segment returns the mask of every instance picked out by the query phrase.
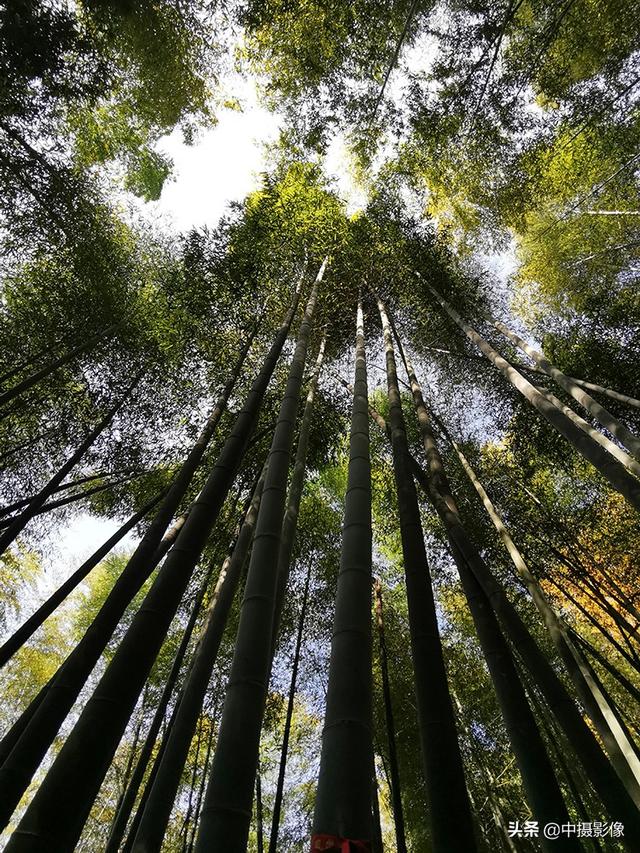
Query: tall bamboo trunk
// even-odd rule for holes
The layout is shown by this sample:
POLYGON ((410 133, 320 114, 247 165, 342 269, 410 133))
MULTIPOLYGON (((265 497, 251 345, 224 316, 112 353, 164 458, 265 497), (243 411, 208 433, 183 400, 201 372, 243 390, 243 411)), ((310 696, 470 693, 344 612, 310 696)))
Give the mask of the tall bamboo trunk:
POLYGON ((325 258, 316 278, 301 325, 271 446, 262 502, 259 509, 254 540, 241 609, 234 654, 223 708, 222 717, 195 848, 200 853, 213 847, 223 849, 228 853, 244 853, 250 825, 261 728, 272 660, 271 650, 275 616, 274 609, 278 580, 278 559, 286 496, 286 490, 296 416, 318 288, 327 263, 325 258))
MULTIPOLYGON (((483 607, 497 614, 509 637, 546 699, 584 766, 592 785, 599 795, 609 814, 623 815, 626 836, 624 842, 631 851, 640 839, 640 813, 582 717, 571 697, 524 624, 498 581, 491 573, 466 533, 448 485, 427 412, 415 374, 408 363, 408 370, 416 402, 422 410, 421 429, 429 463, 431 495, 434 505, 444 524, 466 589, 484 603, 483 607)), ((552 773, 555 791, 548 801, 549 807, 558 809, 562 800, 554 807, 552 800, 560 793, 552 773)), ((530 795, 540 796, 543 792, 536 784, 530 795)), ((523 691, 522 697, 529 713, 531 713, 523 691)), ((519 681, 514 665, 513 677, 519 681)), ((548 821, 559 820, 549 816, 548 821)), ((549 778, 547 786, 553 784, 549 778)), ((527 760, 526 754, 520 757, 527 760)))
POLYGON ((409 466, 409 449, 401 403, 390 322, 383 304, 380 300, 378 306, 382 323, 386 360, 392 452, 400 522, 418 715, 433 848, 436 853, 458 851, 466 853, 476 850, 471 813, 443 655, 415 485, 409 466))
POLYGON ((263 817, 263 811, 260 764, 258 764, 256 775, 255 789, 256 793, 256 831, 257 849, 258 853, 264 853, 264 840, 263 817))
POLYGON ((608 438, 572 409, 566 405, 547 389, 540 386, 535 386, 537 391, 560 410, 584 432, 588 434, 591 438, 619 461, 628 471, 640 477, 640 464, 624 450, 608 438))
POLYGON ((33 634, 70 594, 104 558, 153 508, 161 499, 163 495, 158 494, 135 513, 62 584, 14 633, 0 648, 0 667, 4 666, 7 662, 28 640, 33 634))
POLYGON ((201 751, 204 720, 204 716, 201 713, 198 722, 195 739, 195 753, 188 788, 188 796, 187 807, 180 831, 179 837, 182 837, 182 848, 184 849, 189 832, 193 811, 194 801, 194 797, 196 789, 196 782, 201 751))
MULTIPOLYGON (((526 798, 531 808, 534 817, 541 825, 552 822, 561 823, 568 821, 568 815, 559 785, 518 674, 511 650, 505 640, 488 598, 474 575, 467 566, 463 554, 451 541, 451 549, 459 571, 463 588, 490 673, 523 783, 526 798)), ((551 843, 542 841, 543 850, 552 851, 559 842, 562 850, 573 851, 582 850, 576 839, 568 838, 551 843)))
POLYGON ((100 332, 94 335, 81 344, 75 347, 66 354, 54 360, 38 371, 27 377, 15 386, 0 394, 0 406, 2 406, 34 386, 42 379, 50 375, 60 367, 71 362, 77 356, 89 350, 117 328, 121 324, 113 324, 100 332))
POLYGON ((593 679, 614 713, 619 723, 622 727, 633 750, 637 758, 640 759, 640 733, 639 728, 640 722, 631 709, 619 707, 589 661, 585 656, 585 663, 593 679), (635 736, 631 733, 630 729, 635 730, 635 736))
MULTIPOLYGON (((495 823, 501 834, 508 853, 519 853, 508 831, 508 825, 504 818, 503 812, 496 791, 496 781, 485 761, 482 752, 478 747, 476 740, 467 723, 465 717, 464 710, 454 690, 451 691, 455 703, 459 724, 465 735, 474 761, 477 765, 485 782, 485 789, 495 823)), ((479 819, 477 810, 474 815, 479 819)))
MULTIPOLYGON (((135 702, 151 668, 195 566, 237 472, 258 416, 264 395, 288 334, 299 296, 298 288, 292 305, 228 438, 198 498, 191 508, 176 542, 97 687, 10 840, 6 850, 38 850, 43 845, 62 853, 73 849, 135 702)), ((21 739, 26 742, 18 760, 12 755, 0 770, 0 787, 4 781, 5 769, 9 780, 15 767, 27 783, 44 754, 42 748, 55 734, 63 716, 57 713, 56 696, 60 692, 53 690, 53 697, 56 726, 42 737, 41 706, 21 739), (31 745, 35 738, 40 742, 37 754, 31 745)), ((88 672, 74 660, 74 684, 80 688, 88 672)), ((187 476, 183 477, 184 465, 175 480, 186 481, 183 495, 205 447, 187 476)), ((169 496, 175 499, 174 483, 158 515, 162 514, 169 496)), ((115 621, 109 620, 114 628, 121 615, 115 621)))
POLYGON ((311 560, 308 566, 299 618, 291 676, 281 750, 276 790, 272 814, 272 819, 268 853, 277 853, 278 836, 282 805, 290 736, 297 683, 297 679, 302 641, 306 617, 311 571, 311 560))
POLYGON ((59 469, 44 487, 32 498, 28 505, 18 516, 11 520, 11 524, 0 537, 0 554, 2 554, 17 537, 63 481, 68 474, 83 457, 88 450, 105 429, 109 427, 115 416, 131 395, 142 377, 140 373, 129 386, 116 404, 109 409, 98 423, 86 436, 75 451, 59 469))
MULTIPOLYGON (((640 691, 602 655, 582 637, 577 634, 573 629, 569 628, 569 634, 576 643, 581 646, 601 664, 617 680, 630 696, 640 703, 640 691)), ((429 496, 429 482, 426 473, 414 457, 410 455, 409 460, 411 471, 425 493, 429 496)), ((369 410, 370 417, 390 440, 390 430, 384 418, 370 405, 369 410)), ((583 612, 588 618, 592 615, 555 582, 552 577, 548 575, 548 580, 556 585, 559 591, 568 597, 575 606, 583 612)), ((625 660, 633 666, 634 662, 623 648, 616 644, 614 639, 606 633, 605 638, 616 647, 625 660)), ((342 379, 339 380, 350 391, 351 387, 342 379)), ((594 618, 594 625, 604 630, 600 624, 594 618)), ((533 499, 534 495, 526 489, 525 490, 533 499)))
POLYGON ((204 764, 198 788, 198 791, 190 835, 183 848, 183 853, 192 853, 194 847, 196 831, 199 821, 206 783, 209 773, 209 768, 214 736, 214 726, 212 720, 210 730, 204 764))
POLYGON ((376 619, 380 652, 380 659, 385 717, 389 755, 390 786, 393 812, 397 853, 407 853, 403 808, 402 803, 400 777, 396 743, 395 725, 388 667, 388 658, 384 624, 382 589, 380 582, 376 578, 374 584, 376 619))
POLYGON ((511 559, 518 575, 526 586, 545 623, 550 636, 576 688, 578 694, 603 742, 613 764, 634 802, 640 807, 640 763, 634 749, 616 715, 603 694, 582 654, 572 641, 563 623, 555 612, 515 544, 486 492, 459 446, 443 428, 445 435, 452 445, 471 483, 479 496, 511 559))
MULTIPOLYGON (((472 554, 476 562, 481 559, 468 539, 448 484, 444 468, 431 427, 430 420, 416 376, 397 335, 399 349, 409 378, 415 407, 428 461, 427 485, 429 496, 444 526, 481 645, 489 670, 521 775, 527 799, 535 818, 542 823, 568 822, 568 813, 552 766, 519 677, 511 651, 504 637, 488 596, 475 575, 475 564, 469 558, 472 554)), ((568 851, 581 850, 579 843, 571 837, 552 842, 542 841, 544 850, 562 849, 568 851)))
POLYGON ((147 684, 142 696, 140 712, 134 731, 132 742, 129 748, 128 753, 127 761, 123 775, 116 807, 116 813, 119 808, 127 788, 133 768, 142 729, 147 709, 148 693, 148 684, 147 684))
POLYGON ((576 383, 546 359, 544 355, 536 350, 500 321, 492 324, 536 363, 535 364, 576 400, 587 412, 613 435, 638 459, 640 459, 640 439, 633 434, 630 430, 587 393, 582 386, 576 383))
MULTIPOLYGON (((163 726, 160 744, 150 771, 147 776, 142 794, 139 799, 135 813, 127 831, 127 835, 119 853, 131 853, 136 835, 153 786, 169 739, 178 713, 182 691, 182 689, 176 698, 169 720, 163 726)), ((217 715, 218 704, 216 699, 213 714, 217 715)), ((213 735, 213 726, 210 731, 209 743, 213 735)), ((209 748, 206 761, 208 762, 209 748)))
POLYGON ((372 853, 384 853, 381 819, 379 800, 379 789, 376 771, 374 754, 372 752, 371 796, 372 804, 372 853))
POLYGON ((640 408, 640 400, 633 398, 628 395, 620 393, 606 387, 570 376, 567 378, 588 390, 601 394, 617 401, 635 408, 640 408))
POLYGON ((223 563, 188 674, 182 688, 179 703, 170 733, 166 738, 153 783, 150 787, 136 831, 132 848, 135 853, 150 853, 155 850, 160 850, 197 722, 200 714, 228 617, 253 539, 266 476, 266 463, 255 488, 233 547, 223 563))
POLYGON ((204 597, 208 589, 215 564, 213 559, 196 594, 190 615, 157 706, 147 733, 137 762, 116 813, 105 848, 103 853, 117 853, 125 833, 127 824, 141 784, 158 737, 159 732, 178 680, 179 676, 200 611, 204 597))
POLYGON ((296 453, 283 521, 277 571, 278 579, 274 611, 273 645, 275 650, 289 573, 306 473, 306 461, 316 392, 324 357, 326 337, 323 337, 309 384, 307 396, 298 434, 296 453))
POLYGON ((178 694, 168 721, 164 719, 161 720, 162 733, 159 746, 154 761, 148 774, 134 814, 127 829, 127 833, 119 853, 131 853, 136 834, 151 790, 155 781, 168 739, 170 737, 179 707, 180 698, 178 694))
MULTIPOLYGON (((587 823, 591 820, 582 795, 580 787, 586 792, 588 783, 582 777, 578 783, 579 767, 570 767, 565 759, 566 753, 566 743, 562 740, 562 735, 545 705, 538 698, 534 687, 529 678, 528 691, 531 701, 556 761, 571 793, 580 821, 587 823)), ((602 849, 597 838, 591 838, 592 844, 599 853, 602 849)))
POLYGON ((590 655, 604 667, 619 683, 634 700, 640 705, 640 690, 615 667, 607 657, 599 652, 595 647, 570 628, 570 633, 575 642, 576 642, 584 648, 588 655, 590 655))
POLYGON ((338 578, 320 767, 313 823, 312 850, 325 849, 321 843, 329 835, 340 848, 341 840, 350 839, 369 845, 372 837, 371 793, 372 741, 372 688, 371 587, 372 583, 371 482, 368 418, 368 394, 363 312, 359 301, 357 315, 354 392, 351 424, 349 465, 339 574, 338 578))
POLYGON ((507 379, 550 424, 588 461, 597 468, 613 487, 625 497, 636 509, 640 510, 640 483, 615 459, 596 443, 553 404, 548 400, 506 360, 474 329, 462 319, 455 309, 429 285, 425 281, 425 287, 429 290, 445 311, 468 337, 507 379))

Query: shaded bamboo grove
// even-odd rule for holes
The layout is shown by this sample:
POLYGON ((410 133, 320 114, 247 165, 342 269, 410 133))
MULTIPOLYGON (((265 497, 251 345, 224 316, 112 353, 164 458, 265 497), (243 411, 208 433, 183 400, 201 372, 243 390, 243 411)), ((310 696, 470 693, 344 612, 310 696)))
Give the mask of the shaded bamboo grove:
MULTIPOLYGON (((330 629, 330 656, 321 678, 327 684, 317 776, 308 823, 307 850, 320 851, 414 851, 404 779, 418 776, 421 821, 434 853, 603 849, 569 834, 523 843, 509 833, 509 824, 523 815, 509 812, 485 751, 492 735, 476 728, 453 677, 438 576, 430 555, 435 517, 458 575, 504 735, 513 756, 529 813, 541 826, 602 817, 625 824, 619 843, 631 852, 640 849, 640 766, 637 719, 619 705, 620 694, 637 703, 640 692, 618 658, 638 664, 638 603, 609 575, 607 596, 581 566, 578 548, 556 551, 609 621, 600 626, 622 654, 613 659, 597 650, 552 602, 544 567, 518 547, 517 525, 504 517, 455 434, 455 426, 436 415, 430 387, 422 388, 409 354, 414 348, 404 305, 374 296, 363 279, 357 301, 352 286, 343 288, 342 318, 355 315, 355 348, 345 344, 347 323, 336 331, 334 259, 326 256, 317 273, 288 284, 289 306, 264 353, 262 340, 270 306, 246 328, 220 393, 196 441, 169 480, 132 514, 0 647, 0 666, 7 666, 131 530, 143 525, 143 534, 79 642, 0 740, 0 813, 3 827, 12 822, 7 853, 69 853, 76 849, 128 727, 139 716, 104 847, 105 853, 158 853, 172 833, 172 819, 185 783, 189 792, 178 838, 180 853, 244 853, 249 850, 283 851, 290 767, 305 659, 317 642, 316 622, 330 629), (341 379, 350 399, 350 431, 343 439, 347 484, 330 509, 343 515, 335 589, 317 569, 318 548, 305 546, 304 496, 323 489, 313 437, 320 405, 335 382, 325 363, 352 363, 353 385, 341 379), (372 483, 383 466, 394 475, 388 489, 399 535, 402 579, 391 585, 378 575, 372 483), (266 770, 260 755, 262 726, 275 694, 274 669, 290 639, 294 652, 278 732, 277 769, 266 770), (505 549, 517 581, 494 569, 492 551, 475 542, 476 511, 505 549), (400 640, 410 648, 410 697, 399 707, 392 649, 400 640), (169 633, 177 623, 179 638, 160 689, 151 701, 150 676, 169 633), (375 404, 369 389, 372 353, 383 352, 386 393, 375 404), (406 602, 406 637, 389 636, 389 614, 399 593, 406 602), (421 756, 411 770, 402 746, 407 728, 414 733, 413 751, 421 756), (119 627, 118 639, 98 677, 89 676, 119 627), (336 598, 319 613, 313 607, 325 585, 336 598), (375 717, 374 670, 380 674, 382 714, 375 717), (298 566, 305 566, 299 599, 290 601, 298 566), (472 795, 471 777, 480 778, 485 802, 472 795), (277 414, 262 421, 273 392, 277 414), (230 662, 220 659, 224 639, 231 649, 230 662), (370 437, 370 419, 380 428, 370 437), (273 801, 264 793, 273 781, 273 801)), ((501 322, 494 327, 532 359, 536 368, 515 367, 462 317, 467 314, 428 282, 428 271, 415 269, 436 317, 447 317, 517 391, 634 509, 640 508, 638 440, 623 422, 591 397, 587 390, 633 407, 635 399, 565 374, 501 322), (619 443, 582 418, 543 385, 536 386, 522 375, 527 370, 550 377, 619 443)), ((52 495, 104 476, 81 471, 73 482, 64 482, 148 378, 138 375, 41 490, 5 506, 10 521, 0 543, 8 551, 52 495)), ((33 373, 0 396, 0 405, 32 392, 51 373, 99 345, 117 329, 113 325, 39 368, 37 356, 27 365, 33 373)))

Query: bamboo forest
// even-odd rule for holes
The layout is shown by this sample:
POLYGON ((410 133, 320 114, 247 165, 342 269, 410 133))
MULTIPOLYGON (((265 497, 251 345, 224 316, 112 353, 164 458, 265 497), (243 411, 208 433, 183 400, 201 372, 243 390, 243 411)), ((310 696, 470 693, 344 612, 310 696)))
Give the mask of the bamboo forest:
POLYGON ((0 15, 0 850, 20 853, 640 853, 640 6, 626 0, 5 0, 0 15))

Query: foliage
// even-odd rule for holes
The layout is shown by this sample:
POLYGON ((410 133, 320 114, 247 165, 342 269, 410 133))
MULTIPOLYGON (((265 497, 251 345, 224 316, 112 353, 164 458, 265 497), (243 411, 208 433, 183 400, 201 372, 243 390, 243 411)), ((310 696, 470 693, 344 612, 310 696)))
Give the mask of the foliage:
MULTIPOLYGON (((504 380, 433 297, 432 288, 534 383, 573 403, 497 335, 489 317, 503 318, 569 374, 639 398, 638 207, 637 14, 620 0, 413 3, 253 0, 231 3, 11 2, 0 13, 0 258, 0 382, 7 393, 43 370, 44 376, 0 410, 3 521, 17 501, 38 494, 137 375, 136 389, 53 497, 72 494, 74 502, 38 515, 2 557, 0 628, 6 638, 72 566, 60 565, 46 584, 47 559, 53 538, 90 516, 118 524, 170 484, 209 416, 249 334, 253 339, 219 426, 177 511, 187 513, 213 467, 297 290, 303 301, 326 258, 307 369, 326 333, 326 357, 316 400, 292 565, 265 709, 260 760, 264 825, 270 826, 298 621, 307 571, 311 577, 278 849, 306 850, 314 803, 347 477, 355 307, 359 295, 364 303, 370 406, 388 417, 376 299, 383 298, 421 381, 445 467, 465 529, 553 668, 573 690, 549 636, 446 436, 459 440, 536 579, 581 646, 633 735, 637 736, 640 604, 638 593, 638 513, 504 380), (173 168, 158 142, 178 127, 188 142, 214 123, 214 103, 239 106, 221 71, 231 50, 285 124, 257 188, 229 207, 218 225, 178 235, 158 227, 146 203, 159 199, 173 168), (336 137, 344 138, 369 197, 364 209, 351 216, 322 160, 336 137), (513 275, 500 277, 482 268, 500 252, 514 263, 513 275), (140 196, 136 215, 122 206, 123 190, 140 196)), ((508 849, 498 822, 529 814, 522 782, 443 526, 421 490, 421 516, 465 770, 482 852, 508 849)), ((415 702, 398 504, 388 439, 371 421, 374 571, 382 586, 403 805, 410 850, 432 847, 415 702)), ((134 758, 154 713, 205 571, 222 563, 244 504, 267 458, 300 316, 298 312, 263 403, 234 487, 174 618, 91 811, 78 849, 103 848, 134 758)), ((127 546, 104 559, 3 670, 3 725, 8 728, 86 632, 128 560, 127 546)), ((241 611, 242 579, 181 779, 164 846, 185 853, 197 821, 196 802, 207 778, 241 611)), ((380 646, 374 632, 373 737, 385 842, 393 849, 388 736, 382 696, 380 646)), ((53 746, 55 756, 144 599, 148 583, 132 601, 53 746)), ((580 814, 549 724, 548 704, 524 675, 572 816, 580 814)), ((407 386, 401 399, 412 456, 425 469, 428 464, 407 386)), ((600 394, 599 399, 632 430, 640 429, 639 410, 600 394)), ((586 778, 575 776, 578 792, 595 815, 601 805, 586 778)), ((201 613, 179 677, 182 683, 203 624, 201 613)), ((255 814, 248 849, 258 851, 255 814)), ((47 770, 48 758, 38 772, 29 798, 47 770)), ((215 570, 202 610, 209 605, 217 575, 215 570)))

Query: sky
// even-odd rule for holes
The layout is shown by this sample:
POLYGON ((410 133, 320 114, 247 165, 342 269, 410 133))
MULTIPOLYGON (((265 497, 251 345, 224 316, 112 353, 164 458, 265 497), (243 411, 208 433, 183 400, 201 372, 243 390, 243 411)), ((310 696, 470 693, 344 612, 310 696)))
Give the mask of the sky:
POLYGON ((148 206, 169 219, 178 231, 204 225, 215 226, 230 201, 239 201, 259 186, 260 173, 267 167, 266 144, 275 142, 279 136, 280 118, 259 105, 255 88, 249 81, 240 81, 238 85, 237 94, 243 110, 222 109, 219 113, 217 126, 201 132, 194 145, 185 145, 179 128, 161 140, 157 147, 160 152, 171 157, 174 163, 174 176, 165 184, 160 200, 148 206))
MULTIPOLYGON (((157 148, 159 152, 170 157, 174 164, 173 176, 165 184, 159 201, 145 205, 148 214, 159 215, 176 231, 184 231, 193 227, 216 226, 230 201, 240 201, 260 186, 260 175, 269 165, 268 145, 277 141, 283 118, 261 106, 254 81, 236 77, 232 85, 233 95, 241 103, 242 111, 223 108, 217 114, 218 122, 214 127, 201 131, 194 145, 185 145, 179 128, 159 141, 157 148)), ((349 215, 366 205, 366 194, 354 184, 349 171, 349 156, 344 138, 338 134, 330 145, 324 165, 327 176, 332 179, 337 193, 346 202, 349 215)))

